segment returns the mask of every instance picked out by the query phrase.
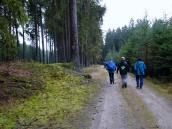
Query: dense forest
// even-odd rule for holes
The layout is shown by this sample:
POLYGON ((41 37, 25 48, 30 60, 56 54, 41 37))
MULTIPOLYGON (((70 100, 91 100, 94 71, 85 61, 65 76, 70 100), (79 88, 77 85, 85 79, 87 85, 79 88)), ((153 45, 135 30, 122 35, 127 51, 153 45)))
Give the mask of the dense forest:
POLYGON ((81 65, 85 66, 94 63, 98 62, 101 58, 102 46, 103 48, 102 32, 100 27, 102 23, 102 18, 105 12, 105 7, 100 6, 99 0, 34 0, 1 0, 0 3, 0 61, 17 60, 21 60, 21 59, 29 61, 33 60, 45 63, 66 62, 70 62, 74 60, 73 56, 77 54, 81 65), (77 30, 73 30, 73 25, 76 25, 77 30), (72 12, 77 13, 76 15, 73 15, 72 12), (74 36, 77 39, 73 39, 74 36))
POLYGON ((116 30, 109 30, 106 36, 105 43, 105 47, 103 52, 103 56, 106 60, 112 58, 115 60, 119 60, 121 55, 122 56, 126 56, 126 57, 131 63, 133 67, 133 65, 137 58, 142 58, 145 62, 147 66, 148 70, 148 74, 153 77, 156 77, 162 80, 169 81, 171 81, 172 75, 172 18, 157 19, 152 22, 152 21, 148 20, 147 16, 146 15, 143 19, 139 19, 135 21, 131 19, 128 26, 125 26, 121 28, 117 28, 116 30))
POLYGON ((0 0, 0 61, 18 60, 37 61, 43 63, 70 62, 78 62, 77 64, 83 66, 87 66, 91 64, 97 63, 104 59, 115 58, 113 59, 118 60, 120 56, 126 56, 132 65, 138 57, 141 57, 145 62, 148 67, 148 71, 149 75, 164 78, 169 81, 172 76, 172 52, 172 18, 157 19, 152 22, 146 16, 142 19, 135 21, 131 18, 129 24, 117 29, 107 31, 104 45, 103 42, 101 26, 103 22, 103 16, 106 9, 100 5, 100 0, 24 0, 0 0))

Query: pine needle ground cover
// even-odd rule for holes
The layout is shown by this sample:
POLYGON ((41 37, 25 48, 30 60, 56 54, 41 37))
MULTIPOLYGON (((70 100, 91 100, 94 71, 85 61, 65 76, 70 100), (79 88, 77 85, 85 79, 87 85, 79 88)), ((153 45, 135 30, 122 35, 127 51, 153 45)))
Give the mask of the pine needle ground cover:
MULTIPOLYGON (((4 88, 1 91, 8 96, 9 102, 1 102, 0 113, 0 128, 5 129, 18 128, 22 129, 27 128, 50 128, 71 129, 75 129, 74 124, 70 123, 70 119, 74 117, 80 112, 81 112, 95 92, 97 91, 98 87, 94 82, 83 77, 75 73, 71 70, 66 68, 60 64, 53 64, 49 65, 34 63, 21 64, 19 68, 23 71, 29 71, 30 74, 28 76, 20 77, 19 74, 15 75, 8 75, 8 81, 11 80, 18 83, 14 83, 16 88, 20 84, 20 92, 12 93, 15 95, 8 94, 8 92, 5 92, 4 88)), ((8 89, 7 77, 4 78, 1 70, 1 87, 6 87, 8 89)))

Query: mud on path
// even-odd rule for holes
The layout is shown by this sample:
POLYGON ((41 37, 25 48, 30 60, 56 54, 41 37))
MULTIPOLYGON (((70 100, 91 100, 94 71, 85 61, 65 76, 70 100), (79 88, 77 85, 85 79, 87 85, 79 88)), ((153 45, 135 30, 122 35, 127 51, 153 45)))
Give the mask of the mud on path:
POLYGON ((92 123, 90 129, 157 129, 155 128, 160 129, 158 128, 165 129, 172 129, 172 102, 166 100, 166 99, 159 95, 155 92, 153 90, 149 89, 147 85, 144 86, 142 90, 136 89, 135 79, 129 75, 128 80, 128 88, 124 89, 121 88, 121 81, 120 76, 115 74, 115 82, 114 86, 109 84, 108 76, 109 75, 105 74, 105 70, 102 66, 100 69, 99 67, 99 74, 95 73, 93 74, 95 79, 99 78, 98 79, 99 83, 100 81, 100 76, 97 76, 102 72, 101 76, 102 80, 105 83, 102 83, 104 86, 100 95, 98 98, 97 105, 95 106, 96 110, 93 114, 92 123))

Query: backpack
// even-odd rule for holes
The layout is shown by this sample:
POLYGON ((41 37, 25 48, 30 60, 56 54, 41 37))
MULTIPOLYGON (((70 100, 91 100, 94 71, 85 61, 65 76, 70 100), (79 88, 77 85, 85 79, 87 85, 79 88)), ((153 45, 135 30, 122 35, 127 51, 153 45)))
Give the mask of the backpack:
POLYGON ((116 70, 116 66, 115 63, 110 61, 111 62, 108 62, 106 66, 107 68, 107 70, 111 71, 115 71, 116 70))
POLYGON ((121 62, 119 66, 120 74, 125 75, 123 74, 127 74, 128 71, 127 64, 126 62, 121 62))

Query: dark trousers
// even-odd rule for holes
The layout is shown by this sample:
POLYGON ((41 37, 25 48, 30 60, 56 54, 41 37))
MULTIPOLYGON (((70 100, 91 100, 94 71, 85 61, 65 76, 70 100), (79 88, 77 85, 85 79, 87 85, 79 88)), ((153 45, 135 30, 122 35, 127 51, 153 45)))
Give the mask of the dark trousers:
POLYGON ((114 73, 113 72, 109 72, 109 74, 110 84, 114 84, 114 73))
POLYGON ((144 75, 136 75, 136 78, 137 88, 142 88, 143 87, 144 79, 144 75))
POLYGON ((125 75, 121 75, 122 83, 122 88, 127 88, 127 74, 123 74, 125 75))

